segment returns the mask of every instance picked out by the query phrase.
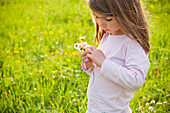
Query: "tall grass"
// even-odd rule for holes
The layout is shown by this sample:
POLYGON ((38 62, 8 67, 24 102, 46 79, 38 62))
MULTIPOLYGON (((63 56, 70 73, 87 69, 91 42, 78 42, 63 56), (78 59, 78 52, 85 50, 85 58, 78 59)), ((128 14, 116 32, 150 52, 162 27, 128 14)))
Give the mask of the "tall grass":
MULTIPOLYGON (((0 37, 1 41, 0 48, 1 55, 0 56, 0 112, 47 112, 84 113, 87 109, 86 105, 87 101, 86 91, 89 77, 81 68, 81 63, 80 54, 73 47, 74 43, 78 41, 78 36, 87 36, 86 40, 89 44, 94 45, 94 35, 95 31, 93 23, 91 20, 91 14, 86 2, 86 0, 0 0, 0 37)), ((134 112, 169 112, 170 109, 169 104, 169 50, 169 41, 169 22, 170 18, 169 13, 169 2, 165 0, 151 0, 143 2, 149 20, 151 33, 150 37, 151 49, 152 51, 149 56, 151 62, 151 66, 146 79, 145 83, 142 88, 138 90, 130 103, 130 106, 134 112)))

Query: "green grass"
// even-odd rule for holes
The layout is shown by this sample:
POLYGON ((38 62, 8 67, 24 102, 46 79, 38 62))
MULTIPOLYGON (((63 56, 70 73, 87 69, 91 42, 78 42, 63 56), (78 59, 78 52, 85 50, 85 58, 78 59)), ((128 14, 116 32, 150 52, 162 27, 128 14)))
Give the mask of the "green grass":
MULTIPOLYGON (((86 91, 89 77, 81 68, 81 63, 80 52, 77 56, 73 46, 75 42, 77 42, 79 36, 87 36, 86 40, 90 45, 95 45, 93 41, 94 39, 95 28, 91 19, 91 14, 86 2, 86 0, 0 0, 0 53, 1 51, 0 60, 0 112, 28 112, 26 113, 35 112, 55 112, 62 113, 60 112, 71 113, 84 113, 87 109, 86 105, 87 101, 86 91)), ((169 2, 165 0, 151 0, 144 3, 147 16, 149 21, 151 33, 150 37, 151 49, 152 51, 149 56, 151 66, 144 85, 136 93, 130 104, 130 106, 134 112, 156 112, 160 113, 164 112, 168 113, 170 109, 169 98, 170 98, 169 91, 169 55, 170 50, 169 39, 169 22, 170 18, 169 13, 170 13, 169 2), (156 104, 152 104, 153 99, 156 104), (152 105, 153 110, 150 109, 152 105)))

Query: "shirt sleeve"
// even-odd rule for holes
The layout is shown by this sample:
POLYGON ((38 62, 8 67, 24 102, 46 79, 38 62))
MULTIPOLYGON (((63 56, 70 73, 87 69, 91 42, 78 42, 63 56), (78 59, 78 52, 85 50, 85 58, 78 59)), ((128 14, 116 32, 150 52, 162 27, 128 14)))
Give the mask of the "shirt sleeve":
MULTIPOLYGON (((92 67, 88 69, 87 68, 84 62, 82 62, 82 69, 90 76, 92 72, 92 67)), ((94 65, 93 64, 93 66, 94 66, 94 65)))
POLYGON ((143 49, 136 41, 132 40, 128 42, 126 51, 125 62, 125 66, 122 66, 114 62, 109 59, 105 59, 101 67, 100 74, 105 77, 109 79, 115 83, 127 89, 134 90, 136 90, 140 88, 143 84, 148 71, 150 66, 150 62, 149 61, 148 56, 143 49))

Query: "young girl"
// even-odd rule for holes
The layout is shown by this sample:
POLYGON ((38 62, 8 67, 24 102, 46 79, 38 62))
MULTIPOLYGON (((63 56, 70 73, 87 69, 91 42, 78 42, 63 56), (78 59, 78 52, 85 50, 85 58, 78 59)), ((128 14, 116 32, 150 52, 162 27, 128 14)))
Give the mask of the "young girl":
POLYGON ((150 50, 149 39, 149 29, 146 18, 143 11, 140 0, 89 0, 88 3, 93 15, 93 17, 96 23, 96 35, 95 40, 101 43, 100 44, 97 49, 93 45, 89 49, 81 54, 82 63, 82 67, 87 73, 90 77, 87 93, 88 99, 88 108, 87 113, 128 113, 132 112, 129 107, 129 103, 133 97, 135 92, 142 86, 145 80, 150 64, 148 57, 148 54, 150 50))

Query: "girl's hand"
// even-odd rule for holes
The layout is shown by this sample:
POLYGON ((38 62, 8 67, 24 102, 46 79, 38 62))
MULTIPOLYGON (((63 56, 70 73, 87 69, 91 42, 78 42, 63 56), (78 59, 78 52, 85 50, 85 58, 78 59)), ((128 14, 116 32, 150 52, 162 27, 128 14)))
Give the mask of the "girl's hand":
POLYGON ((87 55, 86 56, 92 60, 98 67, 102 67, 101 66, 103 62, 106 58, 106 56, 104 54, 101 50, 97 50, 94 46, 91 46, 90 49, 87 50, 87 55))
POLYGON ((90 69, 88 68, 92 67, 93 63, 91 59, 87 57, 88 51, 86 51, 82 53, 81 56, 82 61, 85 63, 87 69, 90 69))

